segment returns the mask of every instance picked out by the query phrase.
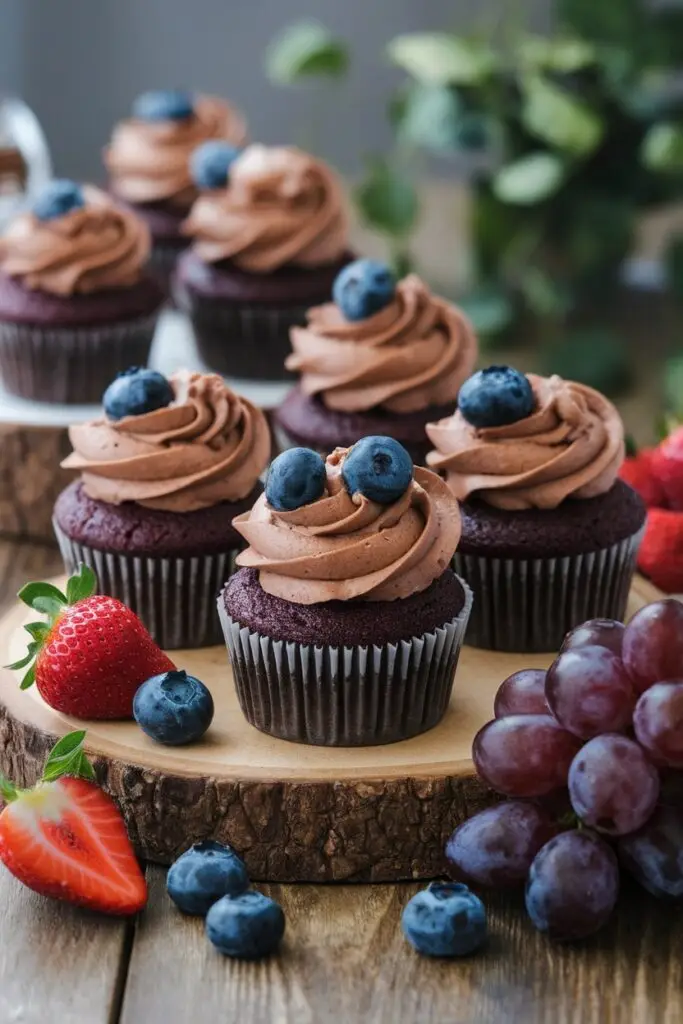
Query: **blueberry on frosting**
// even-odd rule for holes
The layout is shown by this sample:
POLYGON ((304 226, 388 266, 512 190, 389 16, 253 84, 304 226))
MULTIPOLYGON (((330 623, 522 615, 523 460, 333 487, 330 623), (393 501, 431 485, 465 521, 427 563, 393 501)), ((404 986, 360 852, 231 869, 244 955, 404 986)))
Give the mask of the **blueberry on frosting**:
POLYGON ((33 205, 33 213, 40 221, 47 221, 58 218, 73 211, 84 207, 85 201, 81 186, 68 179, 55 179, 45 187, 33 205))
POLYGON ((228 184, 230 166, 243 150, 238 147, 222 140, 209 140, 195 149, 190 158, 190 169, 192 178, 198 189, 207 190, 223 188, 228 184))
POLYGON ((395 295, 396 283, 393 273, 385 263, 370 259, 362 259, 352 262, 339 272, 333 286, 333 299, 348 321, 357 321, 365 319, 380 311, 390 304, 395 295))
POLYGON ((403 495, 412 481, 414 469, 412 459, 404 447, 392 438, 383 436, 367 436, 352 447, 342 463, 341 473, 346 487, 351 495, 359 493, 371 500, 381 504, 391 504, 403 495))
POLYGON ((282 452, 271 464, 266 481, 265 493, 268 504, 277 511, 292 511, 319 499, 324 493, 326 481, 326 473, 324 461, 319 454, 310 449, 299 447, 282 452))
POLYGON ((146 121, 183 120, 190 118, 194 113, 193 97, 183 90, 170 89, 172 90, 154 90, 143 93, 133 102, 133 117, 146 121))
POLYGON ((515 369, 505 366, 491 366, 472 375, 461 387, 458 398, 458 409, 466 421, 476 428, 499 427, 514 423, 531 415, 534 408, 534 395, 527 377, 515 369))
POLYGON ((103 398, 104 411, 110 420, 118 420, 128 416, 137 416, 167 407, 175 398, 173 389, 167 378, 157 371, 146 368, 132 367, 118 375, 105 391, 103 398))

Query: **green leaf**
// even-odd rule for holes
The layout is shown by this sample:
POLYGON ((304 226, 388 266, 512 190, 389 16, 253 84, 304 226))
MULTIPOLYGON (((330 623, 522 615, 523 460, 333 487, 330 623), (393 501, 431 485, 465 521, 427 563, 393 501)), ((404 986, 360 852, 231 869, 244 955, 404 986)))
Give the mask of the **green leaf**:
POLYGON ((388 44, 388 54, 393 63, 400 67, 417 80, 425 84, 445 85, 452 84, 473 85, 481 82, 489 76, 494 69, 496 62, 494 52, 485 44, 442 32, 424 32, 397 36, 388 44))
POLYGON ((596 148, 602 139, 604 128, 602 120, 591 108, 540 76, 533 75, 525 78, 522 84, 523 94, 522 120, 529 132, 554 147, 576 156, 586 156, 596 148))
POLYGON ((67 602, 65 595, 52 584, 44 582, 33 582, 26 584, 19 592, 17 597, 34 610, 54 618, 67 602))
POLYGON ((664 260, 667 284, 670 290, 678 302, 683 302, 683 236, 673 237, 666 249, 664 260))
POLYGON ((653 171, 668 173, 679 172, 683 170, 683 125, 668 122, 662 122, 651 126, 643 140, 641 152, 641 157, 644 165, 653 171))
POLYGON ((610 397, 614 397, 624 392, 632 383, 632 376, 627 356, 627 343, 613 332, 597 327, 584 329, 564 335, 558 343, 546 346, 543 352, 541 371, 547 374, 557 374, 567 379, 578 381, 594 388, 610 397))
POLYGON ((20 689, 25 690, 31 687, 35 682, 35 664, 33 664, 28 670, 25 674, 20 684, 20 689))
POLYGON ((6 803, 10 803, 16 800, 18 793, 17 789, 12 782, 3 775, 0 774, 0 799, 6 803))
POLYGON ((487 336, 499 334, 510 325, 514 317, 514 309, 511 301, 505 290, 492 284, 480 286, 471 292, 458 299, 459 305, 471 322, 477 334, 487 336))
POLYGON ((526 267, 520 275, 519 282, 519 287, 527 306, 536 316, 544 318, 559 319, 566 315, 571 306, 571 298, 566 289, 541 267, 532 265, 526 267))
POLYGON ((516 205, 531 205, 542 202, 557 192, 565 179, 565 167, 560 157, 552 153, 537 151, 526 155, 498 170, 493 180, 493 190, 499 200, 516 205))
POLYGON ((683 414, 683 356, 677 356, 667 360, 663 377, 664 405, 667 411, 679 417, 683 414))
POLYGON ((305 19, 290 26, 269 45, 265 59, 267 75, 271 80, 280 84, 291 84, 301 79, 318 76, 332 78, 340 78, 346 71, 350 62, 346 44, 317 22, 305 19))
POLYGON ((68 734, 58 741, 49 754, 45 764, 42 777, 43 781, 53 781, 65 775, 78 776, 90 779, 95 779, 94 770, 84 753, 83 746, 86 734, 84 730, 80 730, 68 734))
POLYGON ((68 604, 72 605, 82 600, 89 598, 96 592, 97 580, 94 571, 88 566, 83 563, 79 567, 78 573, 69 578, 66 589, 66 596, 68 604))
POLYGON ((43 622, 34 622, 28 624, 24 627, 38 645, 42 645, 42 644, 50 631, 50 624, 43 622))
POLYGON ((461 114, 461 104, 457 93, 447 86, 418 83, 413 84, 405 96, 398 133, 399 139, 436 152, 452 151, 458 147, 458 131, 461 114))
POLYGON ((37 641, 33 641, 28 644, 26 655, 21 659, 4 667, 10 670, 15 671, 23 669, 33 661, 40 647, 40 643, 37 641))
POLYGON ((521 38, 517 45, 517 53, 522 63, 528 67, 548 69, 553 71, 571 73, 596 63, 597 59, 596 49, 592 44, 584 39, 568 37, 551 38, 530 34, 521 38))
POLYGON ((367 176, 353 192, 364 222, 369 226, 393 237, 402 237, 410 233, 416 222, 418 213, 418 202, 416 190, 412 182, 401 174, 383 159, 376 159, 370 163, 367 176))

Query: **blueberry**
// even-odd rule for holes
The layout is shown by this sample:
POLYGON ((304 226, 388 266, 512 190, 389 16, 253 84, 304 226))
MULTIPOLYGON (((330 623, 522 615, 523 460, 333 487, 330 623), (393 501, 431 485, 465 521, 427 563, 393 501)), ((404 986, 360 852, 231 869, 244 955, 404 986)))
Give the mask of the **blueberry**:
POLYGON ((190 160, 190 169, 192 178, 197 187, 204 190, 224 188, 228 184, 229 170, 232 164, 241 152, 239 148, 227 142, 216 140, 209 140, 193 151, 190 160))
POLYGON ((431 883, 428 888, 417 893, 407 904, 402 914, 402 929, 408 941, 422 955, 437 957, 452 957, 465 956, 475 951, 483 945, 487 936, 486 913, 481 900, 462 883, 431 883))
POLYGON ((225 896, 213 905, 206 916, 206 932, 209 939, 220 952, 227 956, 249 960, 256 960, 272 954, 278 947, 285 931, 285 920, 283 910, 275 901, 255 890, 250 890, 236 896, 225 896))
POLYGON ((534 395, 527 377, 515 369, 505 366, 491 366, 472 375, 461 387, 458 398, 458 409, 466 420, 476 428, 497 427, 514 423, 531 415, 534 409, 534 395))
POLYGON ((326 481, 326 474, 324 461, 319 454, 310 449, 298 447, 287 450, 274 459, 270 467, 266 481, 265 493, 268 504, 274 509, 280 511, 291 511, 318 500, 324 493, 326 481))
POLYGON ((156 742, 173 746, 191 743, 201 738, 209 728, 214 714, 214 705, 210 690, 200 681, 183 670, 167 672, 150 678, 139 687, 133 701, 133 715, 140 728, 156 742))
POLYGON ((171 89, 169 90, 154 90, 143 93, 135 100, 132 108, 134 117, 147 121, 182 120, 190 118, 194 113, 193 97, 183 90, 171 89))
POLYGON ((333 299, 348 321, 356 321, 366 319, 386 307, 392 300, 395 294, 396 283, 393 273, 385 263, 370 259, 360 259, 348 265, 337 275, 333 287, 333 299))
POLYGON ((408 488, 413 477, 413 463, 411 457, 403 446, 392 438, 383 436, 367 436, 352 447, 342 463, 341 473, 346 487, 350 494, 360 493, 370 500, 383 504, 390 504, 400 498, 408 488))
POLYGON ((103 398, 104 411, 111 420, 118 420, 128 416, 142 415, 168 406, 176 398, 168 380, 159 372, 147 368, 132 367, 118 375, 105 391, 103 398))
POLYGON ((180 856, 170 867, 167 877, 167 890, 171 898, 181 911, 188 914, 205 916, 215 902, 225 895, 236 896, 249 888, 249 878, 244 863, 231 847, 212 841, 204 841, 192 847, 180 856))
POLYGON ((85 201, 82 189, 77 183, 67 179, 55 179, 46 186, 36 200, 32 209, 35 216, 42 221, 47 221, 58 218, 74 210, 84 207, 85 201))

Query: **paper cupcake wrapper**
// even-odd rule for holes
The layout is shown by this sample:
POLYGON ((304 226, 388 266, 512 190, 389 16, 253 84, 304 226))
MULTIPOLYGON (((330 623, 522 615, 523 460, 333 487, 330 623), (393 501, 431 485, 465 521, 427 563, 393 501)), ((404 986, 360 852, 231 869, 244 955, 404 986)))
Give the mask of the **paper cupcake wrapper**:
POLYGON ((583 622, 593 618, 623 619, 625 613, 638 550, 644 530, 610 547, 598 551, 557 558, 508 559, 456 553, 452 564, 455 571, 466 579, 474 594, 474 606, 468 630, 468 644, 485 649, 512 652, 557 652, 567 632, 583 622))
POLYGON ((0 369, 6 391, 27 399, 67 404, 100 404, 104 390, 116 375, 130 366, 147 364, 157 318, 156 314, 117 324, 66 328, 57 328, 0 321, 0 369))
POLYGON ((247 721, 258 729, 276 737, 300 743, 329 746, 363 746, 389 743, 409 738, 436 726, 448 708, 457 664, 472 604, 472 593, 462 580, 466 602, 460 614, 442 627, 406 642, 369 647, 315 646, 275 640, 246 628, 227 614, 222 595, 217 606, 230 657, 239 702, 247 721))
POLYGON ((137 614, 159 646, 167 650, 204 647, 222 644, 223 636, 216 609, 216 598, 235 568, 236 549, 223 553, 182 558, 147 557, 101 551, 71 540, 54 521, 54 529, 67 571, 72 574, 82 562, 94 570, 98 581, 98 592, 119 599, 137 614))

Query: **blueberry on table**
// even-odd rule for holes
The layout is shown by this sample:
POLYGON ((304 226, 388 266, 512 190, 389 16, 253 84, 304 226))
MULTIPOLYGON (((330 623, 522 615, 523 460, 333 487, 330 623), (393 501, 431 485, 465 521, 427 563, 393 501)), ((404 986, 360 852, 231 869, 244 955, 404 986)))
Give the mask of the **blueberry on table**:
POLYGON ((182 912, 187 914, 205 916, 213 904, 226 895, 235 896, 247 890, 249 886, 249 877, 244 863, 231 847, 212 841, 205 841, 191 847, 172 864, 167 874, 167 890, 172 900, 182 912))
POLYGON ((199 189, 207 190, 224 188, 228 182, 230 166, 241 153, 240 148, 222 140, 209 140, 198 147, 193 152, 190 159, 190 168, 192 179, 199 189))
POLYGON ((414 469, 412 459, 404 447, 392 438, 383 436, 367 436, 353 446, 343 461, 341 471, 345 486, 351 495, 359 493, 371 500, 381 504, 391 504, 403 495, 412 481, 414 469))
POLYGON ((417 893, 407 904, 402 914, 402 929, 408 941, 422 955, 437 957, 457 957, 471 954, 483 945, 487 937, 486 912, 481 900, 462 883, 431 883, 428 888, 417 893))
POLYGON ((81 186, 68 179, 55 179, 45 186, 33 205, 32 211, 37 218, 42 221, 47 221, 58 218, 85 206, 85 200, 81 186))
POLYGON ((370 259, 360 259, 349 264, 338 274, 333 286, 333 299, 348 321, 358 321, 368 318, 388 306, 394 297, 396 288, 395 278, 390 268, 385 263, 370 259))
POLYGON ((146 368, 132 367, 120 373, 108 387, 103 395, 103 404, 106 415, 113 420, 118 420, 128 416, 142 415, 170 405, 174 400, 175 396, 170 383, 160 372, 146 368))
POLYGON ((492 366, 474 374, 463 384, 458 397, 458 408, 463 417, 477 429, 509 425, 530 416, 534 409, 534 395, 527 377, 515 369, 505 366, 492 366))
POLYGON ((285 918, 281 907, 275 901, 255 890, 250 890, 236 896, 226 896, 213 904, 206 917, 206 933, 213 945, 226 956, 248 960, 257 960, 271 955, 279 946, 285 930, 285 918))
POLYGON ((213 719, 214 705, 210 691, 201 681, 181 670, 175 670, 152 677, 142 684, 136 693, 133 702, 133 716, 143 732, 155 741, 165 745, 184 745, 197 741, 206 733, 213 719))
POLYGON ((194 111, 193 97, 188 93, 182 90, 153 90, 143 93, 133 103, 133 114, 137 119, 148 121, 183 120, 193 117, 194 111))
POLYGON ((271 507, 278 511, 292 511, 318 500, 324 493, 326 481, 325 463, 319 454, 308 448, 298 447, 287 450, 274 459, 268 472, 265 489, 266 500, 271 507))

